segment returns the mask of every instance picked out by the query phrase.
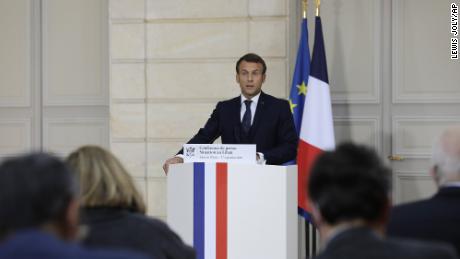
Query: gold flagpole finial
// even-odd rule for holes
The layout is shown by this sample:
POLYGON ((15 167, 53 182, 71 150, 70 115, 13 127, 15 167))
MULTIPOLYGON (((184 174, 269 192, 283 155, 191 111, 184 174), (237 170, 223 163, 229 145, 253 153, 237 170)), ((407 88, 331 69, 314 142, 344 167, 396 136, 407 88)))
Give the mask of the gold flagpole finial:
POLYGON ((302 5, 303 15, 303 19, 307 19, 307 0, 302 0, 302 5))
POLYGON ((321 0, 316 0, 316 16, 320 16, 320 4, 321 0))

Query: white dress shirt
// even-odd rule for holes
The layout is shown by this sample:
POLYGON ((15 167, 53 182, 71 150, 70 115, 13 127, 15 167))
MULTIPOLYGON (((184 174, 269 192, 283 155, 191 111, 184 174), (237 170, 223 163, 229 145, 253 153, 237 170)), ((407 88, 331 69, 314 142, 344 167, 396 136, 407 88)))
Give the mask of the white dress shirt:
MULTIPOLYGON (((251 126, 252 126, 254 119, 256 111, 259 98, 261 93, 257 94, 257 95, 250 99, 252 101, 250 106, 251 112, 251 126)), ((249 100, 248 99, 242 95, 241 96, 241 102, 240 117, 240 121, 242 121, 244 114, 246 110, 246 106, 244 103, 245 100, 249 100)), ((264 158, 264 154, 260 152, 257 152, 258 156, 259 154, 259 159, 257 159, 257 164, 266 164, 266 160, 264 158)), ((176 157, 179 157, 183 159, 185 157, 181 154, 177 154, 176 157)))
POLYGON ((241 99, 240 106, 241 104, 240 115, 240 121, 242 122, 244 114, 246 111, 246 106, 244 103, 245 100, 250 100, 252 101, 250 106, 251 112, 251 126, 252 126, 254 119, 257 106, 260 95, 260 93, 250 99, 248 99, 242 95, 241 94, 241 99))
MULTIPOLYGON (((254 119, 257 107, 258 102, 261 92, 258 93, 258 94, 250 99, 247 99, 245 96, 241 95, 241 99, 240 106, 241 104, 240 115, 240 121, 244 120, 243 119, 244 114, 246 111, 246 106, 244 103, 245 100, 250 100, 252 101, 250 106, 251 112, 251 126, 252 126, 254 119)), ((257 159, 257 163, 260 164, 266 164, 266 160, 264 158, 264 154, 260 152, 257 152, 258 156, 259 154, 259 159, 257 159)))

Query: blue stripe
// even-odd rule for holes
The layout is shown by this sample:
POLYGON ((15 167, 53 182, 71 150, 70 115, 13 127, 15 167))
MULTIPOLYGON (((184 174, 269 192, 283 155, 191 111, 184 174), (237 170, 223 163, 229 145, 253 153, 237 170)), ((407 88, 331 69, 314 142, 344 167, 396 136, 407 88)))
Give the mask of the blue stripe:
POLYGON ((324 42, 323 36, 321 18, 316 16, 315 25, 315 35, 314 44, 310 69, 310 75, 328 84, 329 84, 328 78, 326 58, 324 42))
POLYGON ((298 208, 298 214, 303 217, 306 221, 312 224, 313 224, 312 218, 310 213, 306 211, 299 207, 298 208))
MULTIPOLYGON (((294 106, 292 109, 292 113, 295 127, 296 128, 297 136, 299 136, 302 119, 305 100, 305 95, 299 91, 299 87, 303 84, 308 85, 308 80, 310 72, 310 53, 308 41, 308 32, 307 19, 303 19, 301 25, 301 35, 297 55, 295 68, 293 76, 289 100, 294 106)), ((285 166, 288 165, 292 165, 296 164, 295 159, 282 164, 285 166)))
POLYGON ((300 128, 303 114, 303 109, 305 101, 305 95, 300 93, 298 87, 303 83, 308 86, 308 80, 310 72, 310 52, 308 42, 308 32, 307 19, 303 19, 301 26, 301 34, 294 73, 293 75, 291 89, 289 99, 294 105, 296 105, 293 109, 293 117, 296 130, 298 136, 300 132, 300 128))
POLYGON ((194 230, 193 237, 194 235, 193 241, 194 247, 196 251, 196 259, 204 259, 204 239, 205 227, 204 223, 205 199, 204 187, 205 183, 205 169, 204 163, 194 163, 194 200, 193 219, 194 225, 193 232, 194 230))

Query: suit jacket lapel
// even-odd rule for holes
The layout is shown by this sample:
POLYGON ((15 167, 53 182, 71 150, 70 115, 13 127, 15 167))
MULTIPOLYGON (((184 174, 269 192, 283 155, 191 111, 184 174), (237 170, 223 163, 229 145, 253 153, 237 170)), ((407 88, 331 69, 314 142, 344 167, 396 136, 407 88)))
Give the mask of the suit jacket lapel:
POLYGON ((250 132, 250 139, 253 140, 261 121, 264 116, 266 108, 265 99, 265 95, 262 91, 261 94, 259 98, 256 110, 250 132))
POLYGON ((232 121, 231 125, 233 125, 233 133, 235 141, 235 145, 241 143, 241 121, 240 117, 241 109, 241 97, 239 96, 235 98, 234 99, 234 100, 231 105, 232 105, 231 110, 232 114, 230 120, 232 121))

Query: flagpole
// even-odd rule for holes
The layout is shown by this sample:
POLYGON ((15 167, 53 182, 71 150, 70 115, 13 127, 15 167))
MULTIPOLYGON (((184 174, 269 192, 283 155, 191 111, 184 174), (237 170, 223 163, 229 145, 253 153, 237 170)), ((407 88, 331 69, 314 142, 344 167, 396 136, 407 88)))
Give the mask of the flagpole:
MULTIPOLYGON (((314 257, 317 251, 317 242, 316 229, 312 222, 311 227, 312 225, 311 230, 311 249, 307 249, 310 250, 311 250, 312 256, 313 257, 314 257)), ((320 15, 320 10, 321 0, 315 0, 316 4, 316 17, 319 17, 320 15)), ((316 34, 315 35, 316 37, 316 34)))
POLYGON ((321 0, 316 0, 316 16, 319 17, 320 15, 320 4, 321 0))
MULTIPOLYGON (((310 258, 310 250, 311 252, 310 245, 310 226, 309 221, 305 219, 304 221, 305 225, 304 223, 305 244, 305 250, 306 258, 310 258)), ((305 21, 307 18, 307 4, 308 0, 302 0, 302 17, 305 21)))
POLYGON ((302 0, 302 4, 303 16, 302 15, 303 19, 307 19, 307 0, 302 0))

